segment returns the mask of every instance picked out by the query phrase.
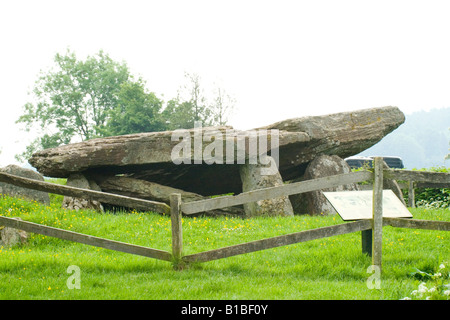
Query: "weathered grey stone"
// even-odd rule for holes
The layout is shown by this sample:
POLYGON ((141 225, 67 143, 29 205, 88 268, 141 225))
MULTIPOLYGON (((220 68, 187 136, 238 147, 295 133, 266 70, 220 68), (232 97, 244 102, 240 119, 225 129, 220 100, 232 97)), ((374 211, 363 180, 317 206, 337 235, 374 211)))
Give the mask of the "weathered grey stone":
MULTIPOLYGON (((350 191, 359 190, 358 184, 350 184, 316 191, 292 195, 291 194, 290 198, 295 214, 309 214, 313 215, 324 214, 336 214, 335 210, 323 194, 322 191, 330 192, 333 191, 350 191)), ((345 161, 336 155, 330 156, 324 155, 316 158, 308 166, 304 175, 299 181, 304 180, 316 179, 318 178, 351 172, 351 169, 345 161)))
MULTIPOLYGON (((181 194, 182 202, 188 202, 202 200, 207 198, 198 194, 174 188, 161 185, 156 183, 133 178, 122 176, 113 176, 107 177, 101 176, 97 176, 93 178, 98 184, 102 191, 115 194, 118 194, 130 197, 135 197, 153 201, 163 202, 170 205, 170 195, 173 193, 177 193, 181 194)), ((244 210, 239 207, 231 207, 224 209, 218 209, 205 212, 200 214, 213 215, 231 215, 244 216, 244 210)))
MULTIPOLYGON (((205 195, 215 195, 233 192, 238 193, 242 191, 238 165, 208 164, 204 161, 200 164, 194 163, 198 158, 194 148, 197 136, 204 137, 214 131, 222 135, 222 162, 225 163, 228 159, 226 150, 229 141, 233 147, 233 155, 231 160, 234 164, 238 164, 237 140, 243 138, 245 153, 244 157, 248 157, 250 133, 246 131, 235 130, 230 127, 213 127, 208 128, 184 130, 191 139, 191 153, 190 164, 177 164, 173 162, 172 151, 180 144, 179 140, 172 141, 173 131, 143 133, 94 139, 86 141, 44 150, 36 153, 28 161, 41 172, 48 176, 55 177, 67 177, 72 173, 101 174, 106 175, 121 174, 171 187, 205 195)), ((279 145, 299 145, 310 139, 304 132, 279 132, 279 145)), ((206 150, 210 146, 208 142, 201 142, 200 161, 206 150)), ((270 152, 271 135, 267 137, 270 152)))
MULTIPOLYGON (((261 164, 249 164, 241 165, 240 172, 244 192, 265 188, 283 185, 283 181, 278 171, 270 172, 264 172, 264 169, 270 168, 274 168, 274 158, 267 156, 261 163, 268 163, 267 165, 261 164)), ((266 216, 293 216, 293 211, 292 206, 287 196, 263 200, 244 204, 245 215, 248 217, 265 215, 266 216)))
MULTIPOLYGON (((126 174, 134 178, 153 182, 206 196, 212 195, 243 192, 238 165, 224 164, 174 164, 171 157, 173 149, 180 141, 172 141, 172 131, 135 134, 95 139, 41 151, 34 154, 28 161, 40 172, 50 177, 68 177, 71 173, 126 174)), ((402 112, 397 107, 382 107, 327 115, 290 119, 257 129, 267 130, 279 129, 279 172, 285 182, 302 176, 307 166, 312 160, 321 155, 337 155, 343 158, 356 154, 379 142, 382 138, 403 123, 405 118, 402 112)), ((235 130, 230 127, 217 127, 213 129, 222 134, 224 139, 223 148, 225 149, 226 141, 237 142, 233 135, 246 134, 250 131, 235 130)), ((212 128, 186 130, 193 141, 196 135, 212 128)), ((208 143, 203 143, 201 151, 208 147, 208 143)), ((194 151, 190 160, 194 160, 194 151)), ((269 144, 268 151, 272 150, 269 144)))
MULTIPOLYGON (((8 195, 13 197, 24 198, 40 202, 46 204, 50 203, 49 195, 45 192, 32 190, 1 182, 0 183, 0 194, 8 195)), ((23 177, 40 181, 44 181, 43 176, 34 170, 23 168, 19 166, 15 165, 9 165, 0 169, 1 173, 2 172, 23 177)))
POLYGON ((343 159, 361 152, 378 143, 382 138, 402 124, 406 120, 404 114, 396 107, 384 107, 378 108, 365 109, 348 112, 338 113, 319 116, 311 116, 286 120, 264 127, 266 129, 276 129, 291 132, 304 132, 311 138, 308 142, 304 143, 303 147, 293 152, 281 154, 280 148, 280 171, 285 181, 291 180, 301 176, 309 163, 320 155, 337 155, 343 159))
MULTIPOLYGON (((24 244, 27 242, 28 238, 28 233, 22 230, 20 230, 13 228, 2 226, 0 226, 0 246, 7 247, 11 247, 20 244, 24 244)), ((19 220, 23 219, 17 217, 13 219, 19 220)))
MULTIPOLYGON (((99 201, 65 196, 62 203, 62 208, 72 210, 76 210, 89 209, 98 211, 103 213, 103 206, 99 201)), ((66 186, 68 186, 98 191, 102 191, 99 187, 94 180, 86 178, 83 174, 71 174, 67 180, 66 186)))

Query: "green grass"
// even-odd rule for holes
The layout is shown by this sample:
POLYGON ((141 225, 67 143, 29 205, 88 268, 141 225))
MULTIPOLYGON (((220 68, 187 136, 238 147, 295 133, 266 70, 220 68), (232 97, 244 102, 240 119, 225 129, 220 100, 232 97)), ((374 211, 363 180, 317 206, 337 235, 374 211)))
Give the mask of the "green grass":
MULTIPOLYGON (((383 269, 381 289, 369 289, 367 268, 371 265, 371 258, 361 253, 361 232, 316 240, 193 265, 181 271, 174 270, 169 262, 122 253, 30 233, 28 244, 11 248, 0 247, 0 299, 149 299, 153 300, 252 299, 277 300, 296 299, 400 299, 411 294, 422 281, 411 275, 414 268, 435 272, 443 262, 450 262, 449 232, 442 231, 416 230, 385 227, 383 231, 383 269), (81 289, 68 289, 67 281, 71 275, 66 269, 73 264, 80 268, 81 289)), ((4 196, 0 201, 0 215, 20 217, 24 220, 114 240, 171 251, 170 217, 151 213, 107 213, 101 214, 91 211, 73 211, 60 209, 60 201, 53 201, 50 206, 4 196)), ((254 240, 320 227, 343 223, 339 216, 296 216, 292 218, 262 217, 251 219, 199 217, 195 218, 183 217, 183 232, 184 254, 190 254, 254 240)), ((411 209, 414 218, 450 221, 450 209, 411 209)))

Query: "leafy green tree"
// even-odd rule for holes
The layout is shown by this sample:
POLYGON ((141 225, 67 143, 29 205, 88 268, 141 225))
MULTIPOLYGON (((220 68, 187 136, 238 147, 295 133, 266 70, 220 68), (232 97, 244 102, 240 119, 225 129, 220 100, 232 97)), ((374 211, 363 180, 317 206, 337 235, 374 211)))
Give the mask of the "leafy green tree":
POLYGON ((228 107, 224 91, 219 90, 216 98, 209 103, 198 75, 186 73, 187 82, 176 98, 169 101, 163 111, 163 102, 153 93, 146 90, 144 81, 131 75, 126 64, 115 62, 103 51, 79 61, 74 52, 67 50, 65 54, 56 54, 54 58, 55 65, 50 69, 40 73, 31 93, 32 101, 25 104, 23 113, 16 122, 25 126, 25 130, 37 129, 36 139, 29 144, 24 152, 15 158, 20 161, 25 161, 38 150, 90 139, 97 137, 143 132, 159 131, 182 128, 194 128, 194 121, 201 121, 203 125, 225 124, 228 107))
POLYGON ((117 106, 110 111, 109 118, 104 130, 102 130, 104 136, 119 135, 134 133, 160 131, 166 130, 166 124, 164 119, 160 112, 161 111, 163 102, 152 92, 147 92, 142 81, 135 82, 129 82, 122 84, 118 96, 117 106))
MULTIPOLYGON (((25 152, 15 157, 20 161, 24 161, 34 152, 38 150, 107 135, 109 133, 126 131, 118 128, 120 119, 111 120, 111 116, 117 116, 130 105, 130 109, 136 108, 139 99, 146 100, 142 112, 153 113, 147 110, 151 104, 150 100, 157 99, 150 94, 144 92, 141 79, 136 81, 130 73, 126 64, 116 62, 102 51, 93 56, 88 56, 84 61, 77 58, 74 52, 68 51, 64 54, 56 54, 54 58, 55 66, 49 70, 41 72, 32 92, 33 102, 25 103, 24 112, 16 122, 25 125, 27 131, 37 127, 38 131, 37 137, 27 148, 25 152), (107 128, 109 121, 112 126, 111 131, 107 128), (138 94, 136 98, 130 97, 134 93, 138 94)), ((131 120, 126 125, 131 125, 131 120)), ((153 103, 158 105, 157 100, 153 103)))
POLYGON ((162 116, 165 121, 165 126, 166 130, 187 129, 194 128, 194 123, 196 118, 194 109, 193 105, 189 102, 185 101, 180 103, 178 99, 176 98, 168 101, 166 108, 162 111, 162 116))

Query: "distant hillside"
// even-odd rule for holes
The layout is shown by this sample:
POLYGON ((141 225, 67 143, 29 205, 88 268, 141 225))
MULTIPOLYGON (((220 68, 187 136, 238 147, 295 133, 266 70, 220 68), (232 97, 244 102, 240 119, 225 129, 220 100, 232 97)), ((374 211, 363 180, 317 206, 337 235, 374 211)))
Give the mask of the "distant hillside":
POLYGON ((444 160, 449 151, 450 131, 450 108, 444 108, 427 111, 416 112, 406 116, 406 122, 382 140, 377 144, 357 155, 360 156, 400 156, 404 162, 405 168, 409 169, 418 168, 427 168, 435 166, 450 166, 450 160, 444 160))

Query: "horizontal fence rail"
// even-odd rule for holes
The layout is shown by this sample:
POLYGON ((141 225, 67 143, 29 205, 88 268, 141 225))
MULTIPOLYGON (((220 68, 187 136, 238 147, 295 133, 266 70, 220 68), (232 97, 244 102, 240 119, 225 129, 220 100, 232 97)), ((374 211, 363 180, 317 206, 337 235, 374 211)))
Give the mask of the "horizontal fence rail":
POLYGON ((149 248, 117 241, 97 237, 78 233, 71 231, 61 229, 25 221, 22 221, 11 218, 0 216, 0 224, 9 227, 29 232, 62 239, 75 242, 122 252, 158 259, 168 261, 172 261, 172 254, 166 251, 149 248))
POLYGON ((159 202, 130 197, 98 191, 91 190, 56 184, 22 177, 0 172, 0 182, 3 182, 21 187, 46 192, 58 194, 66 196, 88 199, 89 200, 94 200, 115 205, 130 207, 137 209, 151 211, 159 213, 170 214, 170 208, 167 204, 159 202))
POLYGON ((300 232, 249 242, 195 254, 183 256, 183 260, 187 262, 204 262, 233 256, 282 246, 328 237, 361 231, 371 229, 372 225, 370 220, 359 220, 361 221, 352 222, 331 226, 302 231, 300 232))
POLYGON ((384 170, 384 174, 386 178, 397 180, 410 181, 429 183, 433 183, 450 185, 450 173, 438 172, 419 171, 405 170, 394 170, 390 169, 388 170, 384 170))
POLYGON ((373 173, 366 171, 359 171, 320 178, 311 180, 287 184, 280 186, 265 188, 242 193, 235 196, 225 196, 191 202, 182 203, 181 208, 184 214, 191 214, 248 203, 272 198, 313 191, 336 186, 360 182, 367 180, 372 179, 373 173))
POLYGON ((423 220, 414 219, 394 218, 383 218, 383 225, 389 225, 394 227, 405 228, 422 229, 431 230, 446 231, 450 231, 450 222, 445 221, 423 220))
MULTIPOLYGON (((404 183, 398 182, 398 186, 402 189, 421 188, 433 188, 437 189, 446 188, 450 188, 450 184, 448 183, 440 183, 420 182, 415 182, 411 180, 412 184, 413 183, 412 187, 409 183, 404 183)), ((374 185, 370 184, 365 184, 363 185, 359 185, 360 190, 372 190, 374 185)))

